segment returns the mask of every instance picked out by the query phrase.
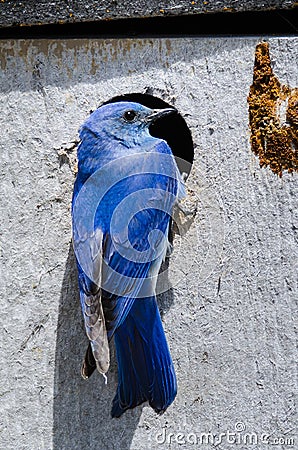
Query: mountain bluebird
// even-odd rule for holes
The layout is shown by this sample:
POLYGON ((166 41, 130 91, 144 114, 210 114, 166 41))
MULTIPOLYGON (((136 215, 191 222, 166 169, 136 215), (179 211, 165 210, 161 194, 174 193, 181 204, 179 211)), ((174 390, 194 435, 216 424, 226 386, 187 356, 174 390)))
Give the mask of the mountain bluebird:
POLYGON ((149 124, 165 115, 177 112, 172 108, 153 110, 137 103, 125 101, 103 105, 90 115, 80 129, 81 142, 78 148, 78 172, 74 187, 72 206, 73 232, 73 241, 78 269, 80 298, 89 344, 82 367, 82 376, 87 379, 96 368, 105 376, 110 364, 109 342, 114 336, 118 367, 118 385, 112 408, 112 417, 120 417, 126 410, 147 401, 156 412, 161 413, 173 402, 177 391, 176 377, 156 300, 156 286, 159 270, 169 247, 168 236, 173 208, 178 200, 184 196, 183 182, 170 148, 165 141, 151 136, 149 132, 149 124))

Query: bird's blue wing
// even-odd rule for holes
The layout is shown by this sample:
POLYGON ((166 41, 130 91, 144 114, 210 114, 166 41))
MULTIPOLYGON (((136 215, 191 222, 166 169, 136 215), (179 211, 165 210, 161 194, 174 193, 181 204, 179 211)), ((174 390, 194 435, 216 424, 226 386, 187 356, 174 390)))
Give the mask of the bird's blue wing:
MULTIPOLYGON (((173 205, 177 194, 179 182, 177 176, 177 168, 168 145, 160 139, 154 149, 156 155, 167 154, 168 158, 162 159, 154 158, 153 166, 160 164, 157 168, 150 169, 152 162, 148 166, 148 157, 151 162, 153 157, 145 153, 139 158, 134 159, 126 171, 122 164, 123 178, 112 187, 101 201, 95 216, 94 227, 84 229, 85 223, 73 223, 74 244, 76 255, 80 252, 80 257, 78 262, 82 309, 84 314, 87 334, 92 341, 93 324, 101 323, 101 305, 104 312, 106 327, 109 337, 113 335, 115 329, 123 323, 132 305, 135 298, 142 298, 154 295, 157 273, 152 277, 151 265, 157 266, 157 272, 166 252, 168 228, 173 205), (91 306, 88 297, 94 294, 100 286, 102 292, 94 300, 95 304, 91 306), (83 227, 84 232, 76 233, 78 227, 83 227), (82 251, 78 252, 81 246, 82 251)), ((83 221, 86 214, 86 204, 81 204, 82 215, 76 214, 78 222, 83 221)), ((74 198, 78 197, 76 192, 74 198)))
MULTIPOLYGON (((121 223, 125 222, 124 218, 119 215, 119 223, 107 238, 103 251, 104 259, 104 266, 102 272, 102 283, 105 300, 103 304, 109 332, 111 336, 115 330, 125 319, 135 299, 149 297, 155 294, 155 287, 159 268, 165 256, 168 244, 168 229, 170 218, 170 213, 177 188, 175 180, 158 177, 155 181, 150 179, 150 189, 143 189, 139 191, 141 200, 136 199, 134 207, 138 211, 122 228, 121 223), (153 266, 157 268, 155 272, 151 270, 153 266), (155 182, 155 189, 151 188, 155 182), (150 207, 151 203, 155 208, 150 207), (147 209, 143 209, 145 204, 147 209)), ((147 175, 143 175, 143 186, 146 184, 147 175)), ((140 182, 141 175, 135 182, 140 182)), ((130 179, 130 186, 134 182, 130 179)))

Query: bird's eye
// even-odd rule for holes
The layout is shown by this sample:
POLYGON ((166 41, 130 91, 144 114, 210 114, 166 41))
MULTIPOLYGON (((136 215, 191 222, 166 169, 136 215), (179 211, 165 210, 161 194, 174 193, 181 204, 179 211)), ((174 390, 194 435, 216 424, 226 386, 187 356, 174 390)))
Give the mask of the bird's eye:
POLYGON ((137 113, 133 110, 128 110, 123 114, 123 118, 128 122, 133 122, 135 119, 137 115, 137 113))

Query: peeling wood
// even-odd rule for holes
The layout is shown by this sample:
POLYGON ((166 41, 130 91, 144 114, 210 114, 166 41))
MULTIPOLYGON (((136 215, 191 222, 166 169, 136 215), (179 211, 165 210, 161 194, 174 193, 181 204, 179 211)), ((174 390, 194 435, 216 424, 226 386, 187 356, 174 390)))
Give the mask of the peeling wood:
POLYGON ((272 171, 280 176, 286 170, 290 173, 298 170, 298 89, 290 87, 281 83, 274 73, 272 69, 268 42, 262 42, 256 46, 253 81, 248 98, 249 108, 249 120, 251 131, 251 146, 252 150, 259 158, 261 167, 269 166, 272 171))

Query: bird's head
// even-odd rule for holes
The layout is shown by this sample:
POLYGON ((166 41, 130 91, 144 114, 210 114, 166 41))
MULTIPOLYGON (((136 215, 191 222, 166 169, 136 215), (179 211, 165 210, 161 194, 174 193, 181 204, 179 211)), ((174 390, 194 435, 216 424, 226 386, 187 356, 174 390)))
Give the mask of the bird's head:
POLYGON ((85 133, 89 134, 91 133, 96 137, 102 140, 107 140, 118 141, 128 147, 132 147, 143 142, 144 138, 149 135, 149 126, 158 119, 166 115, 177 112, 175 108, 155 109, 150 109, 138 103, 130 102, 118 102, 107 104, 102 106, 92 113, 82 126, 80 130, 80 138, 84 138, 85 133))

